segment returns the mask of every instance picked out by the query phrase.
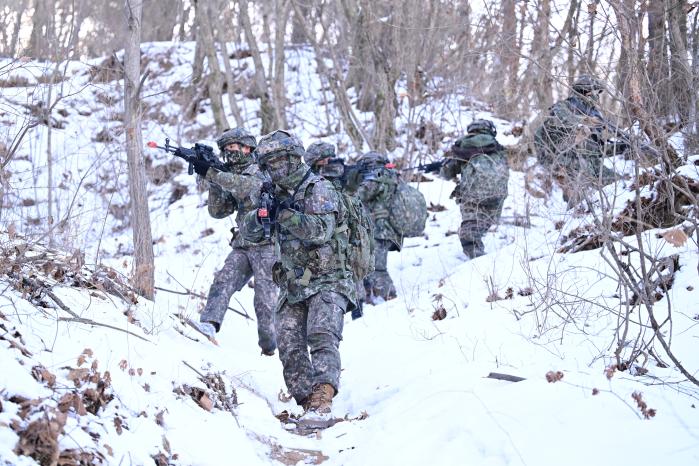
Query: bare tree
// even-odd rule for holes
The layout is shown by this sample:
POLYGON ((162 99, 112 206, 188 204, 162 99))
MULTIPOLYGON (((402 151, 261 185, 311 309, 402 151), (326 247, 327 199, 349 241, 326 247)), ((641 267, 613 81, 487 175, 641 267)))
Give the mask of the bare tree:
POLYGON ((135 288, 146 298, 152 299, 154 295, 154 258, 145 173, 145 167, 142 150, 140 95, 141 86, 147 75, 141 78, 140 63, 140 40, 142 5, 139 1, 125 0, 125 11, 127 31, 124 62, 124 116, 131 210, 131 222, 134 246, 134 263, 133 280, 135 288))
POLYGON ((208 93, 217 130, 219 133, 229 127, 227 119, 223 110, 222 100, 223 78, 220 67, 214 41, 214 33, 211 20, 212 14, 212 4, 211 0, 196 0, 197 42, 197 47, 201 49, 206 57, 209 70, 209 73, 206 78, 208 93))

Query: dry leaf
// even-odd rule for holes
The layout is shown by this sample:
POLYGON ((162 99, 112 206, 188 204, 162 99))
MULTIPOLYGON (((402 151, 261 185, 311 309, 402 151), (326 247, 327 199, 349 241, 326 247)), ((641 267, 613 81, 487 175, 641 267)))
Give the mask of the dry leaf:
POLYGON ((440 307, 436 309, 435 308, 434 314, 433 312, 432 319, 433 321, 445 319, 447 315, 447 311, 444 307, 440 307))
POLYGON ((86 380, 89 374, 89 369, 85 368, 80 368, 76 369, 71 369, 68 374, 66 378, 74 382, 75 386, 79 386, 81 381, 86 380))
POLYGON ((128 362, 125 360, 121 360, 119 364, 119 368, 123 371, 128 367, 128 362))
POLYGON ((93 351, 89 348, 85 348, 82 353, 88 357, 92 357, 93 355, 93 351))
POLYGON ((142 368, 138 368, 137 371, 138 376, 142 376, 143 372, 143 369, 142 368))
POLYGON ((550 371, 546 373, 546 378, 547 382, 552 383, 554 383, 561 380, 564 376, 564 374, 560 371, 550 371))
POLYGON ((206 393, 205 392, 202 396, 198 401, 201 407, 210 412, 213 408, 213 403, 206 393))
POLYGON ((688 237, 684 231, 680 229, 674 229, 666 232, 662 235, 664 239, 675 247, 680 247, 684 245, 688 239, 688 237))
POLYGON ((107 444, 104 444, 103 446, 107 452, 109 456, 114 456, 113 454, 113 450, 111 446, 107 444))
POLYGON ((8 227, 8 235, 11 240, 15 238, 16 234, 16 227, 14 223, 8 227))
POLYGON ((78 358, 77 362, 77 366, 79 367, 83 365, 85 363, 86 359, 85 355, 83 354, 81 354, 78 358))

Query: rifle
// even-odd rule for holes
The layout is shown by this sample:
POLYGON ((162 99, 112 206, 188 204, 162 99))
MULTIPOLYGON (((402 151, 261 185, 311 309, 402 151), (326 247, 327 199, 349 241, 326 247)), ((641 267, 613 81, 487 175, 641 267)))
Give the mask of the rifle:
POLYGON ((490 154, 504 150, 504 147, 496 142, 486 146, 465 148, 455 145, 453 145, 450 151, 440 160, 435 161, 401 169, 401 171, 415 170, 422 171, 426 173, 437 173, 445 163, 452 160, 464 162, 468 162, 473 156, 484 154, 490 154))
POLYGON ((655 156, 660 156, 660 152, 654 147, 647 143, 638 140, 631 135, 603 117, 601 113, 593 106, 586 103, 578 99, 568 99, 572 106, 581 113, 592 118, 593 120, 602 123, 596 129, 594 136, 599 143, 607 143, 606 138, 602 138, 601 131, 605 128, 615 136, 613 137, 620 141, 614 143, 613 149, 606 152, 611 153, 620 153, 634 146, 634 139, 636 139, 640 150, 651 153, 655 156))
POLYGON ((634 140, 640 150, 652 154, 653 156, 660 157, 660 151, 648 143, 640 141, 638 137, 633 137, 632 135, 600 116, 599 119, 602 124, 602 128, 605 128, 613 134, 614 138, 618 140, 614 144, 614 148, 613 152, 620 153, 634 146, 634 140))
POLYGON ((189 148, 174 146, 169 144, 169 138, 165 138, 165 146, 159 146, 156 142, 152 141, 146 143, 148 147, 161 149, 183 159, 188 162, 188 174, 192 175, 194 172, 193 162, 203 162, 220 171, 228 171, 226 165, 220 161, 213 151, 213 148, 204 144, 196 143, 193 148, 189 148))
POLYGON ((271 238, 276 220, 277 203, 274 193, 274 185, 268 181, 263 183, 260 195, 259 205, 257 211, 257 216, 263 228, 265 240, 271 238))

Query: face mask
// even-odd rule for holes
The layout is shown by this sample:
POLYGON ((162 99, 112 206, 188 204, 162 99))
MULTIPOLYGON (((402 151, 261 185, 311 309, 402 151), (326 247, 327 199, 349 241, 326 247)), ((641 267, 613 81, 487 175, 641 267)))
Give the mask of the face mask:
POLYGON ((231 151, 226 150, 223 154, 224 156, 224 161, 229 164, 233 165, 237 165, 246 163, 250 161, 249 156, 239 150, 231 151))

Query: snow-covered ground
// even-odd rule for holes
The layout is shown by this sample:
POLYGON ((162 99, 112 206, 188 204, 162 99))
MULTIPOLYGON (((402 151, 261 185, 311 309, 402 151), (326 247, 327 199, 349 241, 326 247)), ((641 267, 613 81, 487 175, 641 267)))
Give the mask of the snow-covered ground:
MULTIPOLYGON (((45 265, 56 253, 32 245, 20 270, 0 267, 0 362, 0 464, 51 464, 18 454, 52 425, 40 420, 57 418, 64 424, 57 451, 91 452, 106 464, 222 465, 227 464, 449 465, 690 465, 699 464, 699 390, 673 368, 659 368, 651 357, 640 371, 610 372, 620 305, 618 281, 598 250, 557 254, 561 234, 581 222, 567 213, 559 191, 542 200, 525 189, 525 172, 512 171, 502 222, 485 237, 487 255, 469 262, 462 253, 456 233, 460 219, 457 206, 448 198, 454 183, 438 180, 417 184, 429 202, 447 209, 430 213, 424 237, 407 239, 403 252, 389 254, 389 270, 400 294, 396 300, 365 308, 365 317, 354 322, 347 315, 341 348, 343 372, 333 414, 348 420, 312 436, 297 436, 274 417, 285 411, 300 414, 300 408, 286 400, 279 359, 259 355, 255 323, 229 311, 215 347, 173 315, 178 313, 195 319, 203 300, 176 292, 204 292, 228 251, 227 238, 231 220, 213 220, 206 214, 205 198, 185 171, 161 185, 149 185, 159 290, 154 301, 119 299, 113 286, 131 271, 130 236, 109 206, 125 203, 125 165, 118 141, 118 122, 109 120, 119 108, 97 105, 98 92, 118 96, 118 84, 108 83, 76 95, 83 107, 67 98, 65 130, 53 130, 60 176, 67 172, 63 201, 77 197, 72 232, 59 238, 67 257, 45 265), (235 391, 238 404, 231 410, 216 395, 200 378, 218 373, 229 396, 235 391), (114 126, 117 143, 92 142, 96 132, 114 126), (639 393, 656 416, 645 420, 632 394, 639 393), (486 377, 493 371, 525 378, 513 383, 486 377), (184 186, 187 193, 171 204, 172 184, 184 186), (35 280, 53 286, 53 296, 38 293, 35 280), (99 263, 112 267, 92 276, 99 250, 99 263), (84 270, 73 247, 86 251, 84 270), (436 309, 447 311, 444 320, 432 320, 436 309), (80 407, 92 399, 94 414, 80 407)), ((660 308, 669 300, 673 310, 672 347, 687 369, 698 369, 697 248, 690 240, 678 248, 664 240, 656 229, 643 235, 655 255, 679 254, 680 269, 660 308)), ((11 167, 14 192, 33 193, 37 204, 2 211, 4 264, 13 264, 26 241, 15 233, 36 232, 26 221, 45 213, 45 169, 35 176, 46 139, 46 127, 38 127, 11 167)), ((289 61, 300 65, 299 75, 288 75, 289 95, 297 96, 292 123, 307 145, 325 116, 316 110, 319 84, 309 55, 296 51, 289 61)), ((145 93, 161 92, 186 75, 190 48, 153 44, 148 56, 175 64, 150 81, 145 93)), ((434 101, 417 110, 436 119, 446 133, 445 146, 473 118, 489 114, 461 108, 441 108, 434 101)), ((148 120, 144 125, 145 140, 181 133, 175 125, 148 120)), ((252 289, 245 287, 230 305, 253 316, 252 289)), ((0 109, 28 96, 29 88, 2 89, 0 109)), ((162 94, 156 98, 161 111, 173 119, 179 109, 162 94)), ((498 121, 501 143, 512 144, 507 122, 498 121)), ((155 165, 167 163, 165 155, 149 151, 155 165)), ((87 68, 75 65, 74 87, 87 68)), ((245 101, 246 114, 254 116, 255 102, 245 101)), ((206 129, 208 113, 201 113, 198 124, 206 129)), ((339 144, 347 141, 339 135, 328 138, 339 144)))

